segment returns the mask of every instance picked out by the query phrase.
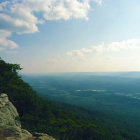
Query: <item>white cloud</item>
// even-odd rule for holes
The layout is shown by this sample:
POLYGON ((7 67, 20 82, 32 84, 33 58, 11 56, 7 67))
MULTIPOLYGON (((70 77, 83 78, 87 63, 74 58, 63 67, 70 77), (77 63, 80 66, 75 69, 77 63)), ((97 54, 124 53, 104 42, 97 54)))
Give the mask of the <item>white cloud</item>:
MULTIPOLYGON (((58 20, 62 19, 65 20, 69 20, 70 18, 83 19, 88 19, 88 12, 90 9, 90 2, 93 1, 96 3, 100 4, 102 0, 5 0, 4 2, 0 2, 0 30, 4 30, 8 31, 11 36, 11 33, 15 32, 19 34, 32 33, 38 32, 39 30, 37 25, 42 23, 46 20, 58 20), (39 15, 41 16, 37 16, 37 14, 39 15)), ((5 41, 3 37, 1 40, 1 44, 4 43, 3 46, 7 46, 12 45, 11 47, 16 46, 15 42, 8 40, 9 45, 5 45, 5 41)))
POLYGON ((140 49, 140 39, 129 39, 131 40, 126 40, 119 42, 113 42, 110 44, 109 44, 107 49, 111 51, 115 51, 126 50, 131 50, 140 49))
POLYGON ((34 15, 32 12, 32 10, 28 7, 23 4, 24 3, 19 3, 15 1, 6 1, 5 4, 1 3, 0 5, 2 8, 3 9, 0 14, 0 28, 3 29, 7 30, 11 32, 24 33, 30 33, 37 32, 38 30, 37 26, 35 25, 40 22, 39 21, 34 15))
POLYGON ((53 5, 51 9, 50 7, 50 10, 44 13, 44 16, 46 20, 57 20, 62 19, 67 20, 71 18, 71 17, 76 18, 83 18, 87 19, 88 9, 89 11, 90 7, 88 0, 82 1, 84 2, 80 2, 77 0, 64 0, 66 1, 62 0, 64 1, 61 0, 57 5, 56 3, 54 7, 53 5))
POLYGON ((82 57, 83 59, 85 55, 88 54, 92 53, 92 51, 94 50, 90 49, 83 48, 79 50, 74 50, 67 52, 67 56, 77 56, 82 59, 82 57))
POLYGON ((92 0, 95 2, 101 5, 102 4, 102 0, 92 0))
POLYGON ((127 52, 132 53, 134 50, 135 52, 140 51, 140 39, 129 39, 131 40, 126 40, 118 42, 113 42, 109 44, 105 44, 103 43, 96 46, 95 46, 88 48, 83 48, 78 50, 74 50, 67 52, 67 56, 74 56, 85 57, 90 54, 95 55, 103 55, 103 54, 105 55, 114 53, 120 55, 120 52, 124 52, 125 54, 129 53, 127 52))
POLYGON ((140 47, 140 39, 130 39, 128 40, 121 41, 109 43, 108 44, 102 43, 98 45, 92 47, 79 49, 80 50, 74 50, 67 52, 67 59, 68 57, 71 61, 72 64, 72 62, 76 62, 78 63, 74 66, 77 67, 78 65, 82 72, 83 71, 127 71, 140 70, 140 47))
POLYGON ((88 48, 83 48, 78 50, 74 50, 67 52, 67 56, 77 56, 81 58, 85 57, 87 55, 92 54, 96 55, 94 54, 98 55, 103 53, 105 48, 104 47, 104 43, 102 43, 102 44, 88 48))
MULTIPOLYGON (((71 18, 84 19, 88 19, 88 12, 90 8, 90 0, 81 0, 83 1, 75 0, 21 0, 11 0, 13 1, 8 0, 4 2, 1 2, 0 5, 0 28, 3 29, 8 30, 12 32, 16 32, 20 34, 25 33, 31 33, 38 32, 38 29, 37 24, 43 23, 42 22, 42 20, 60 20, 61 19, 67 20, 71 18), (36 13, 38 13, 42 15, 42 19, 41 21, 36 15, 36 13)), ((95 2, 100 4, 101 2, 101 0, 92 0, 95 2)))
POLYGON ((10 50, 17 48, 18 48, 18 46, 14 41, 7 39, 7 38, 11 36, 11 32, 3 30, 0 30, 0 50, 12 49, 10 50))

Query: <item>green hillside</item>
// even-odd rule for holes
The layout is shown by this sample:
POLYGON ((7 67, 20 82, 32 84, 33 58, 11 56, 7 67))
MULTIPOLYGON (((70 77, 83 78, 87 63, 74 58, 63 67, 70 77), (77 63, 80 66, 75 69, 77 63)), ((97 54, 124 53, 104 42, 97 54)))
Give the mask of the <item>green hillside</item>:
POLYGON ((52 136, 61 140, 67 140, 65 139, 74 140, 88 140, 99 139, 97 140, 104 139, 111 139, 112 136, 94 124, 90 123, 75 115, 69 112, 61 110, 61 109, 56 107, 56 106, 49 103, 48 103, 37 95, 29 85, 22 80, 20 76, 18 76, 18 71, 21 70, 20 66, 16 64, 10 64, 0 59, 0 91, 8 94, 9 97, 11 101, 16 107, 19 113, 23 128, 25 128, 31 132, 35 131, 40 132, 45 132, 52 136))
MULTIPOLYGON (((22 75, 23 79, 29 83, 37 93, 38 95, 62 108, 73 112, 83 117, 89 121, 89 120, 98 126, 102 127, 104 130, 108 130, 112 137, 120 137, 124 140, 139 140, 140 138, 140 99, 140 88, 139 83, 140 85, 140 79, 137 77, 130 78, 122 77, 127 75, 127 73, 123 73, 123 76, 117 76, 121 73, 113 73, 112 75, 106 76, 100 74, 98 77, 95 73, 58 73, 60 74, 52 73, 54 74, 30 75, 22 75)), ((128 76, 132 77, 130 72, 128 76)))

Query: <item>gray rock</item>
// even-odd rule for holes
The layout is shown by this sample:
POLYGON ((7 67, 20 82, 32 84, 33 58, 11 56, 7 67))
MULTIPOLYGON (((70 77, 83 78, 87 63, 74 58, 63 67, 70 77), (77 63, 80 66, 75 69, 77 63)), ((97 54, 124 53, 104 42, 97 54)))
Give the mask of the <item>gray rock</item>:
POLYGON ((33 136, 37 137, 36 138, 36 140, 56 140, 54 138, 46 134, 42 133, 35 132, 34 134, 33 132, 33 136))
POLYGON ((33 133, 35 134, 34 136, 29 132, 28 131, 21 128, 21 124, 18 118, 19 118, 19 115, 16 109, 13 104, 9 101, 7 94, 2 93, 1 95, 0 93, 0 140, 55 140, 55 139, 46 134, 40 133, 33 133))
POLYGON ((18 113, 16 109, 13 105, 9 100, 7 95, 3 93, 3 94, 0 95, 0 124, 1 126, 4 125, 12 126, 21 127, 20 121, 15 118, 18 118, 19 117, 18 113))

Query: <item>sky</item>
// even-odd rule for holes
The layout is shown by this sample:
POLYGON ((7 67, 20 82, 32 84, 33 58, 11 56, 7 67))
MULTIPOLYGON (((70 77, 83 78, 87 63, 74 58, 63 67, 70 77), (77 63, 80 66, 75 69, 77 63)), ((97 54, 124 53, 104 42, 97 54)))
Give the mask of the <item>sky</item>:
POLYGON ((0 0, 0 57, 7 62, 20 64, 23 69, 21 73, 39 73, 62 72, 107 72, 130 71, 140 71, 140 0, 11 0, 0 0))

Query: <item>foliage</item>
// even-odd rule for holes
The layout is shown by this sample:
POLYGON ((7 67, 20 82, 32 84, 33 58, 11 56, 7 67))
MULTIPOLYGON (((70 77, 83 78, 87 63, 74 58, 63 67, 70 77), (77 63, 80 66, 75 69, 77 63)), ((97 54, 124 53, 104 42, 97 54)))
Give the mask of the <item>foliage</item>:
POLYGON ((66 111, 60 109, 54 105, 48 103, 36 94, 33 90, 28 84, 24 82, 18 74, 18 71, 21 70, 20 65, 16 64, 11 64, 7 63, 1 59, 0 60, 0 91, 8 94, 9 98, 11 101, 16 107, 19 113, 21 122, 23 127, 33 132, 33 131, 44 132, 49 134, 61 140, 89 140, 98 139, 96 140, 105 139, 109 139, 110 136, 103 131, 94 124, 90 122, 88 122, 70 112, 66 111))
POLYGON ((81 74, 79 73, 64 73, 60 74, 36 75, 24 75, 23 78, 31 84, 33 88, 37 91, 38 95, 41 96, 48 101, 66 110, 72 111, 78 115, 83 117, 89 121, 97 125, 95 126, 100 126, 104 132, 114 139, 133 140, 139 140, 140 138, 140 97, 140 78, 136 77, 131 78, 130 72, 128 79, 126 76, 127 72, 122 74, 126 77, 113 76, 101 76, 93 75, 94 73, 81 74))

